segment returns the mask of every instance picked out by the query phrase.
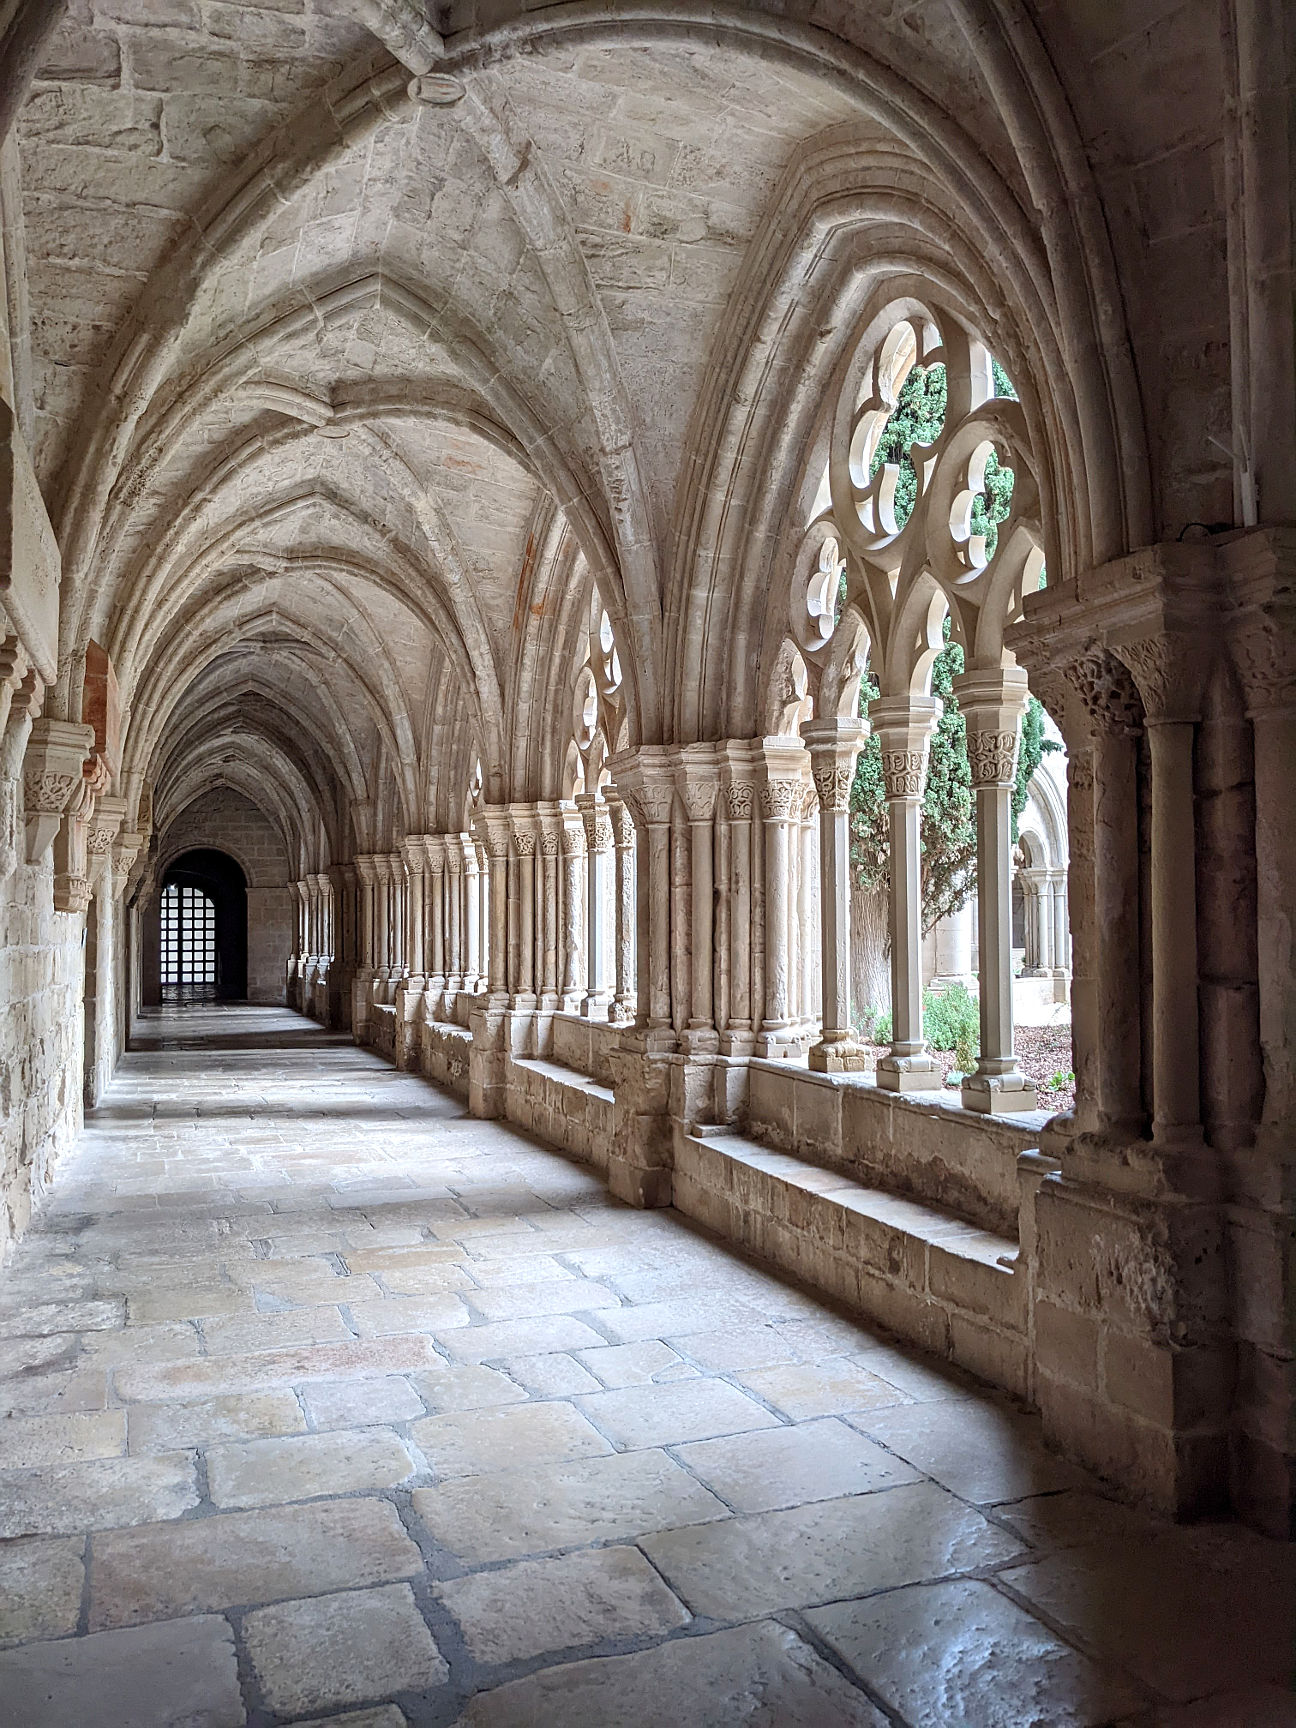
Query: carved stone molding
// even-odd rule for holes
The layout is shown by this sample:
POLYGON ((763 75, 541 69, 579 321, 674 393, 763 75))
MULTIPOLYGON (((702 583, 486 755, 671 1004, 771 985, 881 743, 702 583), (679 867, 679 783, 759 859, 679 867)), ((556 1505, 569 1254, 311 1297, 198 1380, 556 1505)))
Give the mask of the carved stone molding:
POLYGON ((91 881, 87 877, 57 871, 54 878, 53 891, 53 902, 55 910, 76 915, 86 913, 93 894, 91 881))
POLYGON ((1113 652, 1128 670, 1138 690, 1148 723, 1189 722, 1199 718, 1207 658, 1201 642, 1194 637, 1159 635, 1113 644, 1113 652))
POLYGON ((885 793, 889 801, 921 797, 924 785, 927 750, 889 750, 884 748, 882 752, 882 765, 885 793))
POLYGON ((1015 780, 1018 731, 969 730, 967 734, 967 745, 973 788, 1012 786, 1015 780))
POLYGON ((848 812, 854 773, 853 767, 827 764, 816 764, 812 770, 815 790, 820 808, 825 812, 837 814, 848 812))
POLYGON ((34 721, 22 764, 26 818, 27 861, 34 864, 44 857, 57 833, 64 814, 86 783, 84 771, 94 738, 92 727, 48 718, 34 721))
POLYGON ((1101 736, 1136 735, 1143 727, 1143 708, 1141 698, 1127 667, 1112 654, 1095 644, 1062 667, 1062 674, 1078 695, 1094 731, 1101 736))
POLYGON ((749 781, 733 781, 726 788, 726 801, 728 816, 731 821, 748 821, 752 818, 755 790, 754 783, 749 781))
POLYGON ((761 801, 762 813, 766 821, 791 820, 802 790, 800 779, 769 779, 761 788, 761 801))

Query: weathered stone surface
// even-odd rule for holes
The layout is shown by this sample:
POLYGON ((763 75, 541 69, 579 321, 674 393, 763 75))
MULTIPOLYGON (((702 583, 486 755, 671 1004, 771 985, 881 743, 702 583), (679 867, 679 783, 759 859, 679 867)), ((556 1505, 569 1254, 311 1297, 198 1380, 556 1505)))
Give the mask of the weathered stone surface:
POLYGON ((303 1592, 353 1588, 412 1577, 422 1570, 422 1560, 391 1505, 371 1498, 230 1513, 180 1525, 110 1533, 96 1539, 90 1610, 90 1627, 96 1629, 297 1596, 303 1592))
POLYGON ((694 1474, 738 1512, 758 1512, 866 1492, 919 1480, 919 1472, 834 1419, 824 1419, 679 1446, 676 1454, 694 1474))
POLYGON ((809 1606, 960 1572, 1012 1558, 1017 1543, 932 1483, 920 1483, 879 1492, 651 1535, 640 1545, 692 1612, 721 1619, 752 1617, 780 1609, 809 1606))
POLYGON ((867 1686, 906 1721, 949 1724, 949 1728, 1030 1728, 1045 1721, 1053 1728, 1083 1728, 1136 1712, 1145 1699, 1118 1670, 1099 1667, 989 1585, 972 1579, 900 1589, 867 1601, 809 1610, 806 1621, 849 1665, 867 1686))
POLYGON ((358 1428, 372 1424, 406 1422, 426 1415, 424 1403, 406 1378, 388 1377, 380 1380, 360 1380, 353 1383, 333 1385, 325 1384, 312 1386, 303 1393, 303 1402, 314 1426, 319 1429, 358 1428))
POLYGON ((645 1532, 725 1517, 726 1507, 662 1451, 645 1451, 558 1465, 538 1466, 527 1473, 525 1495, 518 1496, 518 1476, 488 1475, 414 1491, 413 1508, 438 1541, 469 1565, 535 1554, 584 1543, 638 1537, 645 1532))
POLYGON ((0 1549, 0 1643, 56 1638, 76 1632, 84 1583, 83 1542, 79 1539, 7 1541, 0 1549))
POLYGON ((14 1416, 0 1424, 0 1470, 22 1469, 119 1456, 125 1449, 125 1412, 105 1410, 23 1418, 14 1416))
POLYGON ((435 1414, 490 1408, 525 1401, 528 1393, 499 1370, 469 1364, 447 1367, 442 1363, 436 1371, 411 1375, 410 1382, 435 1414))
POLYGON ((192 1458, 186 1453, 173 1452, 151 1458, 112 1458, 6 1474, 0 1482, 0 1538, 36 1534, 62 1534, 173 1519, 199 1503, 192 1458))
POLYGON ((424 1692, 444 1682, 449 1674, 407 1585, 389 1586, 285 1603, 247 1615, 244 1628, 249 1654, 265 1697, 272 1708, 285 1713, 355 1702, 393 1692, 424 1692))
POLYGON ((381 1429, 363 1429, 330 1434, 312 1434, 256 1440, 214 1448, 207 1453, 208 1488, 214 1505, 224 1508, 237 1508, 351 1493, 372 1493, 396 1486, 414 1472, 415 1464, 397 1437, 381 1429))
POLYGON ((688 1623, 690 1616, 636 1549, 613 1547, 546 1560, 530 1561, 443 1584, 438 1592, 459 1623, 469 1651, 479 1662, 504 1663, 557 1651, 621 1639, 643 1639, 662 1635, 688 1623))
POLYGON ((4 1655, 4 1692, 0 1704, 0 1721, 8 1728, 64 1728, 73 1723, 110 1722, 142 1728, 241 1728, 246 1719, 240 1693, 232 1629, 222 1617, 205 1616, 29 1646, 4 1655))
POLYGON ((699 1379, 650 1387, 636 1387, 590 1395, 580 1400, 580 1408, 619 1445, 627 1447, 650 1447, 775 1426, 779 1420, 760 1405, 723 1381, 699 1379))
POLYGON ((116 1384, 119 1395, 128 1402, 148 1402, 170 1399, 198 1399, 209 1396, 255 1392, 268 1388, 362 1376, 371 1378, 425 1368, 440 1360, 427 1338, 403 1336, 399 1338, 320 1346, 314 1349, 279 1350, 152 1367, 146 1364, 117 1371, 116 1384))
POLYGON ((1015 1412, 986 1401, 970 1409, 963 1400, 902 1407, 859 1415, 853 1424, 962 1497, 978 1503, 994 1503, 1031 1494, 1080 1486, 1083 1479, 1073 1468, 1043 1448, 1036 1429, 1015 1412))
POLYGON ((816 1364, 783 1365, 744 1371, 739 1377, 744 1385, 797 1421, 898 1404, 904 1397, 892 1385, 845 1359, 828 1359, 816 1364))
POLYGON ((414 1424, 410 1433, 439 1477, 472 1476, 498 1471, 525 1468, 608 1452, 613 1450, 601 1433, 568 1404, 533 1404, 526 1407, 470 1411, 435 1416, 414 1424))
POLYGON ((678 1640, 637 1655, 567 1665, 510 1684, 475 1698, 462 1719, 465 1728, 605 1728, 611 1720, 633 1720, 637 1728, 675 1728, 680 1721, 702 1728, 884 1728, 884 1718, 863 1696, 787 1628, 767 1622, 704 1637, 678 1640))
POLYGON ((1205 1526, 1200 1532, 1164 1530, 1121 1540, 1100 1540, 1002 1571, 1005 1585, 1083 1646, 1133 1674, 1167 1698, 1181 1702, 1267 1680, 1290 1686, 1293 1675, 1291 1627, 1296 1616, 1296 1560, 1290 1546, 1205 1526))
POLYGON ((254 1438, 299 1432, 305 1425, 297 1399, 287 1391, 214 1398, 189 1404, 132 1405, 127 1414, 130 1453, 144 1454, 215 1445, 233 1439, 254 1438))

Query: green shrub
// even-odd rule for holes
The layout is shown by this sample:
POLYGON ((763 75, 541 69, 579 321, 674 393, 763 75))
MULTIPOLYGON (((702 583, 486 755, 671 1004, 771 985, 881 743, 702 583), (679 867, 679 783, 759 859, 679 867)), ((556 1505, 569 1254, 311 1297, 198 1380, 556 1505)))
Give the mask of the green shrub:
POLYGON ((977 1059, 978 1040, 966 1027, 960 1029, 955 1042, 955 1066, 962 1075, 970 1075, 975 1071, 977 1059))
POLYGON ((972 1065, 961 1070, 967 1073, 975 1064, 975 1055, 979 1045, 979 1005, 976 997, 962 984, 956 984, 938 993, 923 992, 923 1032, 930 1049, 944 1051, 959 1050, 961 1038, 973 1053, 972 1065))
POLYGON ((881 1045, 890 1045, 892 1038, 892 1016, 889 1011, 875 1016, 872 1034, 872 1042, 881 1045))

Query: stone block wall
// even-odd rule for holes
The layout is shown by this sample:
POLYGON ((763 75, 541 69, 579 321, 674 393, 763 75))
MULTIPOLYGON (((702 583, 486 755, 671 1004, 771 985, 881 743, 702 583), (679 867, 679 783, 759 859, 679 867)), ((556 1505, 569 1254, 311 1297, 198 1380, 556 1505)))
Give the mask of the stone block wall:
POLYGON ((49 1183, 56 1163, 77 1139, 82 1119, 84 1024, 81 1004, 84 920, 78 916, 53 910, 53 866, 48 859, 36 867, 19 866, 0 886, 0 1259, 5 1258, 11 1240, 26 1229, 34 1204, 49 1183))
POLYGON ((247 919, 248 1001, 261 1004, 283 1004, 286 1000, 286 974, 293 941, 295 891, 291 884, 287 852, 277 828, 251 800, 228 788, 219 788, 186 806, 167 826, 159 841, 157 885, 144 916, 149 920, 149 940, 156 951, 157 896, 166 867, 184 852, 208 847, 225 852, 239 864, 247 881, 247 919))

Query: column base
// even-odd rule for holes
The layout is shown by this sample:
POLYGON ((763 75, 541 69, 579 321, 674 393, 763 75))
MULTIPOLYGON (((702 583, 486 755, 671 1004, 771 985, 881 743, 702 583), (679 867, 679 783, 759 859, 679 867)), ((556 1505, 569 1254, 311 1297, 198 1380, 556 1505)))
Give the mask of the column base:
POLYGON ((1017 1071, 1008 1073, 989 1075, 977 1073, 963 1078, 961 1093, 963 1108, 983 1113, 1013 1113, 1037 1110, 1037 1096, 1035 1084, 1017 1071))
POLYGON ((808 1064, 811 1071, 827 1073, 862 1072, 872 1066, 868 1052, 854 1039, 847 1037, 833 1040, 822 1039, 811 1047, 808 1053, 808 1064))
POLYGON ((880 1088, 899 1092, 942 1089, 944 1084, 944 1070, 929 1053, 905 1056, 887 1055, 879 1058, 876 1071, 876 1083, 880 1088))

